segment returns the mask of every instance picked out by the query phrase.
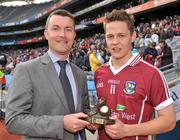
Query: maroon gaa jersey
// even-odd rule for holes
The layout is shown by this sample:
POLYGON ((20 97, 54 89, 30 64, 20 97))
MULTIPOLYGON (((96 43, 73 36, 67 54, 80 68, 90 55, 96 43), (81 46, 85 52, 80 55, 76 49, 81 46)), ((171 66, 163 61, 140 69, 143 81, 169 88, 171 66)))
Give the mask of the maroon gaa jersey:
MULTIPOLYGON (((140 55, 135 55, 123 66, 116 70, 112 67, 111 58, 108 64, 105 64, 98 69, 95 73, 95 80, 98 98, 105 98, 107 105, 112 111, 112 115, 116 115, 123 123, 128 124, 136 124, 148 121, 151 119, 154 110, 159 110, 168 106, 173 103, 172 99, 169 92, 167 83, 161 71, 141 59, 140 55)), ((149 138, 146 136, 136 136, 123 138, 120 140, 146 140, 149 138)), ((104 129, 103 129, 99 131, 99 140, 108 140, 112 139, 104 132, 104 129)))

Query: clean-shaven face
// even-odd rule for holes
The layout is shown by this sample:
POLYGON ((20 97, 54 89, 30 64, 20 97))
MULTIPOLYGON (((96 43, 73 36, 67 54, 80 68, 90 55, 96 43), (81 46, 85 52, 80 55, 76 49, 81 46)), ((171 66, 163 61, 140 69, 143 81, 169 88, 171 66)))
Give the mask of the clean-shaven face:
POLYGON ((76 35, 74 27, 74 22, 70 17, 57 15, 53 15, 50 19, 47 27, 44 33, 47 40, 48 40, 49 48, 52 52, 60 56, 68 56, 71 48, 72 46, 76 35))
POLYGON ((108 50, 110 53, 112 57, 112 59, 118 60, 125 61, 130 58, 132 54, 131 53, 132 44, 130 44, 134 41, 135 37, 135 32, 131 34, 130 30, 128 28, 127 24, 125 22, 119 21, 112 21, 114 22, 106 23, 105 30, 105 36, 108 50))

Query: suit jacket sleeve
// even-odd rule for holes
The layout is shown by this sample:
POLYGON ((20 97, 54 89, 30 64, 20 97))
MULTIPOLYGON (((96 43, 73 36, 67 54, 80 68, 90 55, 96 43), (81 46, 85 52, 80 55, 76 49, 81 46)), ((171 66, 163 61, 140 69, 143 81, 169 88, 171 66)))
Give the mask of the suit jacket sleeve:
POLYGON ((59 115, 32 115, 31 112, 31 108, 33 105, 33 84, 31 80, 30 75, 28 71, 27 65, 23 64, 21 64, 16 67, 15 71, 8 93, 9 94, 6 111, 6 116, 5 120, 6 122, 5 124, 9 132, 16 134, 28 136, 33 137, 47 137, 59 139, 63 139, 64 128, 63 127, 63 116, 59 115))

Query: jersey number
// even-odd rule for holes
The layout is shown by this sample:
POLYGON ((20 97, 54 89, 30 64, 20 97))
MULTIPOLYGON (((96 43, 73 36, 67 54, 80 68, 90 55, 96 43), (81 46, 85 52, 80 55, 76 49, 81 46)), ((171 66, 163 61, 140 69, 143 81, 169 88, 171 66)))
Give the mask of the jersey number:
POLYGON ((116 86, 115 85, 111 85, 110 90, 110 94, 115 94, 115 90, 116 86))

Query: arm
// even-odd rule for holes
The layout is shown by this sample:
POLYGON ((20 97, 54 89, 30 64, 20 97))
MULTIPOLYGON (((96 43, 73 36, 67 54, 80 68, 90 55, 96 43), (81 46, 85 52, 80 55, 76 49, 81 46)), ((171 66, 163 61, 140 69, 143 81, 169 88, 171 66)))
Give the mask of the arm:
POLYGON ((176 122, 174 109, 172 104, 167 107, 158 111, 158 117, 152 120, 143 123, 130 125, 131 124, 124 124, 117 118, 116 117, 114 118, 116 122, 114 125, 109 125, 105 126, 106 133, 111 137, 114 139, 119 139, 128 136, 133 136, 148 135, 152 135, 167 132, 171 130, 175 127, 176 122))

